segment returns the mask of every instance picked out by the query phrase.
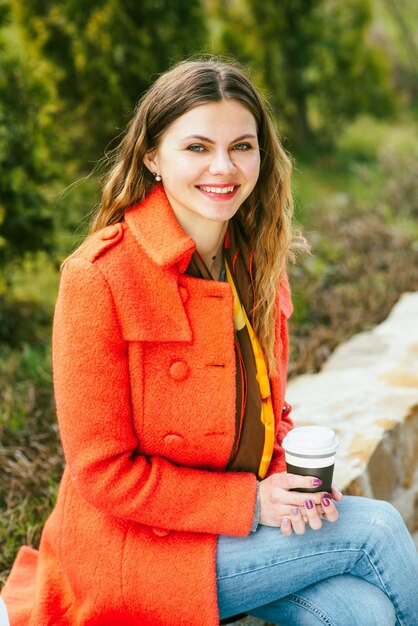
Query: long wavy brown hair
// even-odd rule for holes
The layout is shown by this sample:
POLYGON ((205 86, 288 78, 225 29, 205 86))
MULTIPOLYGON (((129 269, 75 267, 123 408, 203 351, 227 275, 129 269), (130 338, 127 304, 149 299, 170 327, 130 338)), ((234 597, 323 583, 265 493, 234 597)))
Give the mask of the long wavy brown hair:
POLYGON ((261 160, 259 177, 255 188, 240 208, 237 215, 241 226, 252 241, 254 257, 256 307, 254 313, 255 329, 266 356, 271 374, 276 371, 273 349, 274 345, 275 303, 278 284, 284 277, 287 260, 294 260, 294 250, 303 246, 303 238, 292 234, 291 223, 293 212, 293 204, 290 186, 291 162, 281 143, 267 105, 246 74, 235 62, 211 59, 183 61, 159 77, 137 104, 133 117, 119 145, 105 159, 108 164, 108 172, 103 181, 103 194, 92 224, 91 232, 122 220, 125 209, 144 199, 155 183, 154 178, 143 162, 146 153, 155 149, 170 124, 189 110, 197 106, 226 99, 241 102, 253 115, 257 124, 261 160))

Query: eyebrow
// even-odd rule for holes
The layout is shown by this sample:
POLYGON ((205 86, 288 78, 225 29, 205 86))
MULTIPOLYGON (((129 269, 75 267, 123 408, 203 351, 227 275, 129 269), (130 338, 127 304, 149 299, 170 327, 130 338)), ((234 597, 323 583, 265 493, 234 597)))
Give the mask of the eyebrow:
MULTIPOLYGON (((196 139, 212 144, 216 143, 215 142, 209 138, 199 135, 189 135, 191 136, 184 137, 183 140, 184 141, 192 139, 196 139)), ((242 140, 250 138, 255 139, 257 139, 257 136, 253 134, 247 133, 234 139, 231 143, 235 143, 242 140)))

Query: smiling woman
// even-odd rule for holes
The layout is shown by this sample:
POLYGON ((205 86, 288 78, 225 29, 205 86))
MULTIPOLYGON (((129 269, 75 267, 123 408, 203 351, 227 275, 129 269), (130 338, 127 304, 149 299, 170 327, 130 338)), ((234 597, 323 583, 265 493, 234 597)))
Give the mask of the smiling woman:
POLYGON ((291 232, 293 205, 290 187, 291 162, 281 144, 266 105, 250 80, 237 65, 213 61, 185 61, 161 76, 140 101, 126 134, 114 155, 114 161, 104 185, 102 200, 93 225, 93 231, 121 220, 127 208, 144 199, 156 182, 163 182, 164 191, 177 208, 177 219, 188 219, 189 229, 185 229, 195 242, 198 238, 197 252, 207 260, 216 278, 221 270, 219 251, 222 236, 219 221, 225 222, 235 206, 236 220, 251 239, 254 264, 257 268, 252 277, 255 293, 253 322, 272 373, 277 373, 277 358, 274 354, 277 285, 286 283, 285 270, 287 260, 294 260, 294 251, 304 249, 305 242, 291 232), (218 205, 219 195, 194 187, 211 185, 211 189, 225 183, 234 187, 230 203, 218 205), (208 212, 202 234, 196 212, 187 209, 191 201, 190 208, 200 203, 199 211, 208 212), (176 202, 177 195, 185 193, 189 194, 186 202, 176 202), (219 218, 214 221, 208 217, 217 213, 219 218), (242 181, 235 179, 235 175, 244 177, 242 181), (216 256, 214 267, 210 262, 216 256))
POLYGON ((260 153, 258 143, 256 121, 247 107, 233 100, 222 100, 217 102, 200 105, 184 114, 170 125, 155 150, 146 154, 144 161, 146 166, 162 178, 165 192, 178 221, 182 227, 193 239, 201 256, 214 277, 219 278, 221 267, 221 251, 228 222, 234 216, 253 190, 258 180, 260 168, 260 153))
POLYGON ((263 100, 244 72, 231 63, 208 60, 183 62, 159 78, 141 100, 110 167, 91 235, 64 264, 54 320, 53 345, 54 388, 61 437, 67 462, 54 511, 45 525, 39 550, 22 547, 1 595, 0 626, 7 624, 7 608, 11 626, 217 626, 219 620, 244 611, 283 624, 369 625, 418 624, 417 578, 418 566, 414 547, 399 515, 390 505, 342 495, 335 489, 324 493, 319 477, 286 473, 282 440, 293 425, 285 398, 288 347, 287 320, 293 310, 285 268, 296 242, 291 230, 290 162, 282 147, 263 100))

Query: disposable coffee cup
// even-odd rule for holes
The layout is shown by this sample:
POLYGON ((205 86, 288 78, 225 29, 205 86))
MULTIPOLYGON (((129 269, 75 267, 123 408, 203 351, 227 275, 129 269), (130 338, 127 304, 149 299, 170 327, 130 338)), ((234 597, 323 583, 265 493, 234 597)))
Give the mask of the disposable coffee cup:
POLYGON ((335 460, 335 454, 338 447, 338 441, 333 430, 320 426, 306 426, 292 429, 284 438, 282 444, 285 454, 286 465, 288 473, 306 476, 312 476, 321 479, 322 483, 319 487, 296 489, 294 491, 306 492, 331 491, 332 482, 335 460))

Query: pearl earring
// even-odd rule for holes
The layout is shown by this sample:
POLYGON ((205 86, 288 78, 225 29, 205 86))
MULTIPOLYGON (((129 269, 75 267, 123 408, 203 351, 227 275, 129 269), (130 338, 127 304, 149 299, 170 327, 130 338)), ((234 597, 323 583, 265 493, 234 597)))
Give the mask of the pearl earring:
POLYGON ((155 180, 156 182, 160 182, 162 179, 160 175, 156 173, 153 175, 155 176, 155 180))

